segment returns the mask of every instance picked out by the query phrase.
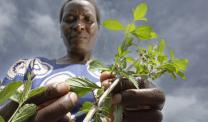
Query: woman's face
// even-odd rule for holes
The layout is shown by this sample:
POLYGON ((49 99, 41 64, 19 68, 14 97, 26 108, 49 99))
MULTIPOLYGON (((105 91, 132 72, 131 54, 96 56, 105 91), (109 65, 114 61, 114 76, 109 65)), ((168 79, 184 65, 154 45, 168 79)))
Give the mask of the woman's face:
POLYGON ((66 4, 64 8, 63 13, 62 19, 60 25, 61 32, 64 43, 67 49, 67 51, 72 52, 83 53, 87 53, 91 52, 96 40, 96 37, 98 29, 98 25, 96 17, 96 13, 95 9, 93 5, 87 1, 83 0, 75 0, 66 4))

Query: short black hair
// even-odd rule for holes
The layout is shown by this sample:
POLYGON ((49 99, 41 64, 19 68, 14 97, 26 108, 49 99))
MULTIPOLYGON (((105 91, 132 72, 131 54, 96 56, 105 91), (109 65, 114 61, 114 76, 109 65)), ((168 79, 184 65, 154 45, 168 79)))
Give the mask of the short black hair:
MULTIPOLYGON (((97 6, 96 1, 97 0, 85 0, 91 3, 94 7, 96 12, 96 17, 98 24, 99 27, 100 23, 100 12, 97 6)), ((61 23, 63 16, 64 8, 66 4, 74 0, 66 0, 62 6, 60 11, 59 18, 59 23, 61 23)))

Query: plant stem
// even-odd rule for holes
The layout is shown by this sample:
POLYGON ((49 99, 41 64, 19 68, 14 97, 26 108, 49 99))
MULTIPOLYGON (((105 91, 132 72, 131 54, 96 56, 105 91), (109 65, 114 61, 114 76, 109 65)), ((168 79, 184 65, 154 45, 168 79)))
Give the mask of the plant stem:
POLYGON ((22 105, 22 103, 20 103, 15 111, 8 121, 8 122, 12 122, 12 120, 21 107, 22 105))
POLYGON ((97 105, 94 105, 90 110, 83 121, 84 122, 90 122, 90 121, 94 115, 97 110, 101 107, 105 99, 115 87, 119 82, 120 79, 116 79, 110 86, 103 94, 100 98, 97 105))
MULTIPOLYGON (((102 95, 99 100, 97 105, 94 105, 87 114, 83 121, 84 122, 90 122, 90 121, 94 115, 97 110, 101 107, 105 99, 115 87, 119 82, 120 79, 118 77, 110 86, 102 95)), ((127 67, 127 70, 130 70, 139 59, 136 59, 134 63, 133 63, 127 67)))

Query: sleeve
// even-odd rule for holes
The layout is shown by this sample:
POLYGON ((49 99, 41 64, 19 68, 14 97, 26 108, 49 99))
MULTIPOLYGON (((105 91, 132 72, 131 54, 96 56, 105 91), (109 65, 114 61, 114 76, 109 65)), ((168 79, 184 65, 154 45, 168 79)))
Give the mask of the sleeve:
POLYGON ((9 68, 9 69, 7 73, 5 78, 3 79, 2 84, 2 85, 6 85, 11 82, 14 81, 25 81, 27 77, 26 76, 26 75, 29 71, 30 70, 30 66, 32 59, 21 59, 17 61, 9 68))

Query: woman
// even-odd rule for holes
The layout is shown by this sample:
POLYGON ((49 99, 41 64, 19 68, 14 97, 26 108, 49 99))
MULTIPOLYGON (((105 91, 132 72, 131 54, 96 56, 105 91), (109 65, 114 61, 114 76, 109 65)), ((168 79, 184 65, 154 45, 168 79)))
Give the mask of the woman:
MULTIPOLYGON (((96 3, 92 0, 69 0, 64 3, 60 13, 60 29, 63 40, 66 47, 67 55, 61 58, 54 60, 46 59, 48 58, 39 57, 32 59, 26 59, 17 61, 9 70, 7 76, 3 82, 4 85, 13 80, 26 80, 26 74, 29 72, 33 74, 33 82, 32 87, 35 88, 41 86, 45 86, 48 88, 45 92, 38 95, 29 100, 28 103, 35 103, 39 108, 36 114, 27 121, 40 122, 53 122, 74 121, 81 122, 85 115, 75 115, 84 101, 95 101, 92 92, 83 97, 79 98, 76 93, 70 92, 70 87, 64 82, 67 78, 77 76, 82 76, 86 77, 92 81, 101 81, 103 86, 108 87, 113 78, 114 77, 107 72, 102 73, 99 78, 96 74, 88 70, 88 62, 90 59, 92 50, 96 41, 96 37, 99 29, 100 18, 96 3)), ((121 87, 117 86, 113 99, 113 104, 120 104, 124 106, 123 119, 124 122, 162 122, 162 115, 160 111, 164 103, 164 95, 162 91, 154 86, 153 84, 147 81, 141 81, 140 89, 136 89, 130 84, 126 84, 121 87)), ((13 102, 10 102, 1 109, 0 113, 4 118, 8 119, 16 108, 17 104, 13 102)))

